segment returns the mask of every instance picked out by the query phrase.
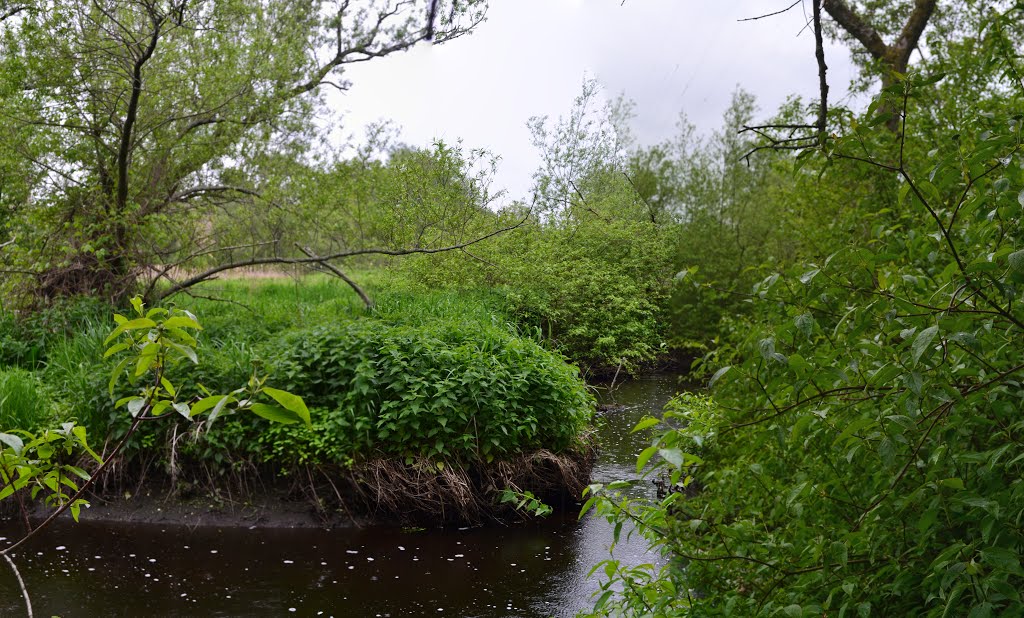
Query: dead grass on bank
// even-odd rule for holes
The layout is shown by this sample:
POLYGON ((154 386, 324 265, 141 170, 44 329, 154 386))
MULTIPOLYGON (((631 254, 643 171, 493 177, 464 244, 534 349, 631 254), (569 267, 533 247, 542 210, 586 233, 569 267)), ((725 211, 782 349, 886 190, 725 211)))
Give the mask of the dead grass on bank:
POLYGON ((513 458, 478 466, 446 465, 440 468, 429 460, 419 459, 409 463, 392 459, 378 459, 359 464, 345 474, 352 508, 375 519, 399 520, 403 523, 478 524, 490 521, 507 521, 522 517, 511 506, 498 503, 499 494, 506 489, 532 493, 546 503, 556 507, 577 503, 588 483, 595 458, 594 449, 589 446, 582 450, 559 454, 543 449, 513 458))

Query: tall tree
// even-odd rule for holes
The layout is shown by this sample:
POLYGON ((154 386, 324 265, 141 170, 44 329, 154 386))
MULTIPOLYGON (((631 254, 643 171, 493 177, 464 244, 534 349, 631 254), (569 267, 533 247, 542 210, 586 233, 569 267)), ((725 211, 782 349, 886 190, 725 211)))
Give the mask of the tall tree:
POLYGON ((17 185, 0 193, 0 212, 7 211, 9 233, 19 240, 7 250, 8 270, 21 276, 21 284, 44 296, 91 292, 123 297, 144 273, 187 252, 195 223, 215 204, 261 195, 271 178, 251 174, 255 161, 267 153, 285 150, 301 161, 316 129, 313 120, 325 84, 345 90, 344 67, 405 50, 428 38, 444 43, 469 32, 484 19, 485 1, 309 0, 96 0, 89 2, 63 1, 27 3, 0 24, 0 121, 5 134, 18 136, 0 146, 0 183, 17 185))

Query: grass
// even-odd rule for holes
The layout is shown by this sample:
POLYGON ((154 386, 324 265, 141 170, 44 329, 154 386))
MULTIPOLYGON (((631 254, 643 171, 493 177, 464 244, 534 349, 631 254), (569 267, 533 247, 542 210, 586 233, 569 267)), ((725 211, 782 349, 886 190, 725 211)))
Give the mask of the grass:
POLYGON ((23 429, 31 431, 47 423, 51 417, 51 407, 49 398, 36 374, 20 368, 0 369, 0 430, 23 429))

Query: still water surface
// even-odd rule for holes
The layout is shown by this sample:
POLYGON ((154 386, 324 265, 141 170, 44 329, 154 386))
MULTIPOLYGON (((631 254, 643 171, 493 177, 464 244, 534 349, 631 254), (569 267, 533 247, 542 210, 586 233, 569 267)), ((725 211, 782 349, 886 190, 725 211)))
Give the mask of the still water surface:
MULTIPOLYGON (((572 516, 522 526, 412 531, 383 527, 331 530, 255 529, 90 523, 55 525, 17 557, 37 616, 353 616, 564 617, 589 606, 599 576, 587 577, 592 566, 607 557, 611 530, 603 520, 588 516, 579 521, 572 516)), ((600 434, 601 453, 592 477, 597 482, 635 478, 635 458, 648 439, 628 432, 644 414, 657 414, 678 386, 673 376, 654 376, 619 386, 613 401, 626 407, 603 413, 600 434)), ((0 563, 0 616, 23 616, 24 609, 12 574, 0 563)), ((617 545, 616 558, 634 564, 653 561, 640 538, 617 545)), ((648 482, 635 485, 637 494, 654 491, 648 482)), ((0 536, 17 537, 17 530, 0 530, 0 536)))

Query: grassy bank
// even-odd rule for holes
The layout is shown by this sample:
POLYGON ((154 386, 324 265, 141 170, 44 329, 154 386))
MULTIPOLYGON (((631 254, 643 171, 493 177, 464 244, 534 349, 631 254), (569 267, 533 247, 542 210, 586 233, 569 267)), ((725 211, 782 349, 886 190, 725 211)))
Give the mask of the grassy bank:
MULTIPOLYGON (((477 520, 487 513, 487 502, 505 487, 553 496, 566 491, 578 495, 587 478, 589 450, 585 437, 594 403, 576 369, 511 323, 497 293, 432 292, 373 272, 362 277, 376 302, 369 310, 343 282, 322 276, 216 281, 196 289, 194 297, 178 296, 174 302, 196 313, 204 326, 199 345, 200 362, 168 377, 179 387, 179 401, 201 396, 201 389, 225 393, 245 383, 256 372, 275 385, 303 396, 312 410, 313 427, 271 425, 254 416, 221 417, 213 424, 168 417, 165 422, 147 423, 126 448, 126 460, 108 484, 108 490, 147 476, 165 480, 184 490, 227 482, 243 488, 258 479, 303 479, 301 492, 320 496, 326 486, 333 500, 315 499, 322 508, 342 508, 345 499, 387 514, 445 512, 445 518, 477 520)), ((112 328, 110 309, 87 301, 19 319, 6 313, 0 321, 4 352, 0 374, 0 426, 34 428, 72 420, 84 425, 96 450, 107 449, 127 431, 131 417, 112 403, 132 390, 126 383, 111 398, 106 387, 115 359, 103 359, 103 340, 112 328)))

